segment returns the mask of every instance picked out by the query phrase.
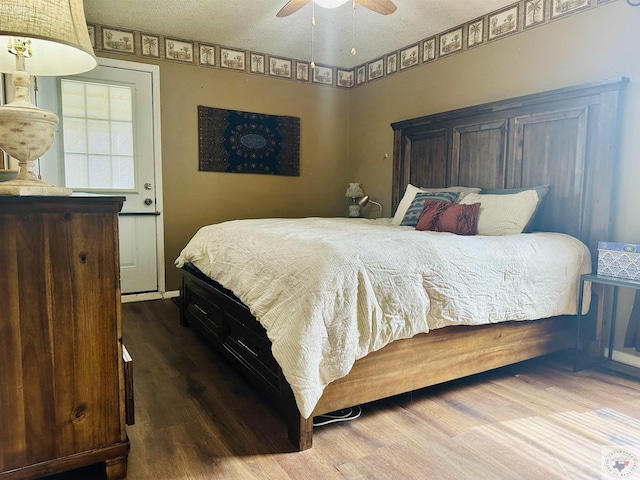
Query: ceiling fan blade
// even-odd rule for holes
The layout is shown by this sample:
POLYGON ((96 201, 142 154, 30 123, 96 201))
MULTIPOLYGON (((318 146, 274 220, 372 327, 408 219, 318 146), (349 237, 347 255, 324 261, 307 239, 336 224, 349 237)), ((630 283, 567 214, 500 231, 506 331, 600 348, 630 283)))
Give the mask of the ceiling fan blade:
POLYGON ((290 15, 298 10, 311 1, 312 0, 289 0, 289 2, 277 13, 276 17, 284 17, 290 15))
POLYGON ((380 14, 385 15, 391 14, 395 12, 397 8, 395 4, 390 0, 355 0, 357 4, 361 5, 366 8, 380 14))

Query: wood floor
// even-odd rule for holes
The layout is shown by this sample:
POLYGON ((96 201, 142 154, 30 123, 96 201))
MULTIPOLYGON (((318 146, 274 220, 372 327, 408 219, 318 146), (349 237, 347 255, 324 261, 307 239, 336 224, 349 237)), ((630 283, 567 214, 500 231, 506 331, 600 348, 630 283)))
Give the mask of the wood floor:
MULTIPOLYGON (((313 449, 295 453, 287 440, 286 425, 279 415, 259 401, 256 393, 193 331, 179 326, 177 305, 168 300, 123 305, 124 341, 134 361, 136 424, 128 428, 131 445, 128 480, 256 479, 584 479, 617 478, 606 471, 607 456, 620 448, 640 459, 640 381, 596 370, 572 373, 569 356, 555 355, 362 406, 362 416, 355 421, 315 428, 313 449)), ((99 467, 54 477, 58 479, 83 478, 102 479, 99 467)))

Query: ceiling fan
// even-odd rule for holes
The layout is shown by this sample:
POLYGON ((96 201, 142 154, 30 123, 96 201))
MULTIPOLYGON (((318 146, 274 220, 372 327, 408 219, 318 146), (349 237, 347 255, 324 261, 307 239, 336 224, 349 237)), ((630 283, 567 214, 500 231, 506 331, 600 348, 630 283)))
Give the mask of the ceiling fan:
MULTIPOLYGON (((319 6, 327 8, 335 8, 352 0, 289 0, 287 4, 277 13, 276 17, 284 17, 290 15, 312 1, 319 6)), ((397 8, 392 0, 354 0, 356 4, 360 5, 375 12, 384 15, 392 14, 397 8)))

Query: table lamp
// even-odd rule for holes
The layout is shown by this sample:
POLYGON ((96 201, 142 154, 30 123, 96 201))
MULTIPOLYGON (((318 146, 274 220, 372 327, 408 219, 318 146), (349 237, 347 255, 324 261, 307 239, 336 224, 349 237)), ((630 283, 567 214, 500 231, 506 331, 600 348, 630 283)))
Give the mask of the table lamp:
POLYGON ((82 0, 1 0, 0 5, 0 73, 12 73, 15 90, 15 98, 10 104, 0 106, 0 149, 18 160, 19 170, 14 180, 0 182, 0 195, 71 195, 71 189, 55 186, 40 180, 34 172, 35 161, 52 147, 58 117, 52 112, 36 107, 30 100, 30 75, 56 76, 79 74, 93 69, 97 63, 87 29, 82 0))
POLYGON ((382 218, 382 205, 379 203, 370 199, 371 198, 367 195, 366 195, 359 199, 357 203, 360 207, 364 208, 366 206, 370 203, 378 206, 379 208, 379 218, 382 218))
POLYGON ((345 196, 351 198, 352 202, 349 206, 348 215, 350 217, 360 217, 360 207, 357 202, 357 199, 363 196, 364 192, 359 183, 353 182, 348 184, 349 186, 345 193, 345 196))

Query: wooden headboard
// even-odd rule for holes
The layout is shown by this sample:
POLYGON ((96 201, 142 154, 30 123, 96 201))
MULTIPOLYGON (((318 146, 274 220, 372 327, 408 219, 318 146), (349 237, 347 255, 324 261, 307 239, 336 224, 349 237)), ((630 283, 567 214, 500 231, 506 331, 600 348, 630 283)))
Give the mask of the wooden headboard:
POLYGON ((597 241, 609 239, 617 160, 621 97, 628 78, 619 78, 601 82, 560 89, 474 106, 393 123, 394 137, 394 160, 392 204, 395 210, 408 184, 431 188, 461 185, 488 188, 510 188, 529 187, 548 184, 550 188, 535 229, 567 233, 580 239, 590 247, 593 256, 597 251, 597 241))

